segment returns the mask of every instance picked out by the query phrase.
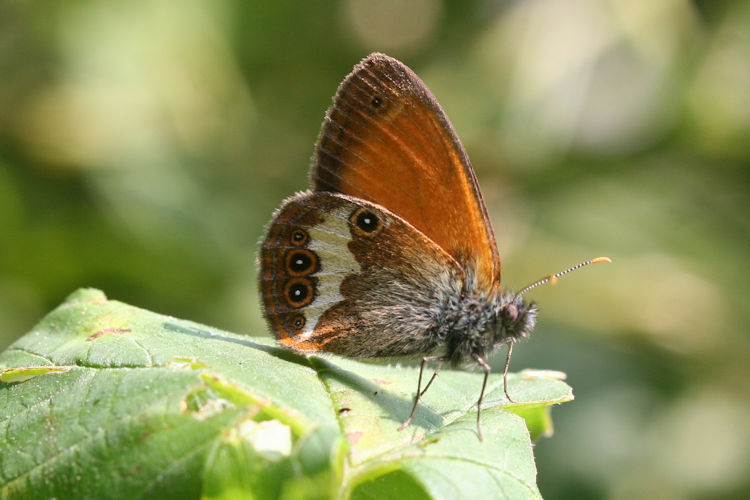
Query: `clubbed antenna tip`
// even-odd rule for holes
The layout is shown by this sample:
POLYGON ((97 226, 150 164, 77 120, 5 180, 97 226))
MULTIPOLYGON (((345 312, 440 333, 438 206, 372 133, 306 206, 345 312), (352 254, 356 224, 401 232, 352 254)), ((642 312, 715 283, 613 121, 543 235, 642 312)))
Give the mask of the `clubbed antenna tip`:
POLYGON ((516 299, 532 289, 544 284, 549 283, 553 285, 557 283, 558 279, 564 275, 591 264, 600 263, 610 263, 613 261, 608 257, 602 256, 585 261, 560 272, 547 276, 525 287, 516 294, 516 299))

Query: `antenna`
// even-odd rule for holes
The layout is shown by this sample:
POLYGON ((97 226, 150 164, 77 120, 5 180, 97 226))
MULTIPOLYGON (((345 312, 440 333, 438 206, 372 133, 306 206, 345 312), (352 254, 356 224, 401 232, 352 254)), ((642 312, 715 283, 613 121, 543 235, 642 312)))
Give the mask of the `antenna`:
POLYGON ((613 261, 608 257, 598 257, 580 263, 563 271, 545 277, 527 286, 517 293, 514 300, 520 297, 527 292, 541 285, 548 283, 553 285, 557 283, 558 279, 564 275, 591 264, 600 263, 610 263, 613 261))

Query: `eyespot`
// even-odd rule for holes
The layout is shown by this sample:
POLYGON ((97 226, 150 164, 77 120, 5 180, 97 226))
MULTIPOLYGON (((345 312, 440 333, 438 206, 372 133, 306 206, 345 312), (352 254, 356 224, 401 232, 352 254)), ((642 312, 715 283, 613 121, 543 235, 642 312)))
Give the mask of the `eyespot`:
POLYGON ((293 278, 287 282, 284 288, 284 295, 291 306, 297 308, 303 307, 311 303, 314 297, 314 287, 312 283, 309 279, 301 278, 293 278))
POLYGON ((355 233, 361 236, 373 236, 379 233, 383 227, 383 218, 365 207, 360 207, 351 214, 349 219, 355 233))
POLYGON ((371 114, 382 116, 388 114, 388 113, 392 106, 392 102, 388 98, 382 94, 377 94, 369 96, 369 110, 371 114))
POLYGON ((317 255, 309 249, 297 249, 287 252, 285 259, 286 269, 289 274, 293 276, 301 276, 311 274, 317 268, 318 260, 317 255))
POLYGON ((289 319, 288 325, 292 331, 295 335, 301 333, 306 323, 306 319, 304 315, 300 314, 296 314, 289 319))
POLYGON ((302 229, 296 228, 291 232, 290 237, 290 244, 297 247, 300 247, 305 245, 309 239, 308 233, 302 229))

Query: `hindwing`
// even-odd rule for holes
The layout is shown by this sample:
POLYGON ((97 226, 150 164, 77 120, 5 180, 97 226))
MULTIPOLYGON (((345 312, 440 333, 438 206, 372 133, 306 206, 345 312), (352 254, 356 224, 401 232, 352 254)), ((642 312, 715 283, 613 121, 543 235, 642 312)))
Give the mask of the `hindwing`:
POLYGON ((329 351, 349 356, 368 357, 405 355, 428 352, 437 345, 432 332, 440 322, 446 299, 460 295, 463 279, 463 271, 456 260, 413 226, 383 207, 347 195, 321 192, 305 192, 286 200, 271 221, 260 251, 260 290, 264 303, 264 313, 275 335, 283 345, 302 351, 329 351))

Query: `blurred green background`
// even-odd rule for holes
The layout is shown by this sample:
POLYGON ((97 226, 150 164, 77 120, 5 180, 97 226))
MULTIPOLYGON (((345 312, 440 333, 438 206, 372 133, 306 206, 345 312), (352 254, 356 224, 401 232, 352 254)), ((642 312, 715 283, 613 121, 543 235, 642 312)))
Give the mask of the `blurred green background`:
POLYGON ((86 2, 0 2, 0 348, 6 347, 76 287, 100 287, 110 298, 234 331, 266 335, 257 300, 254 257, 265 223, 283 198, 306 188, 309 160, 323 115, 339 82, 366 54, 377 49, 404 60, 425 80, 450 116, 472 159, 492 217, 504 266, 504 284, 515 289, 590 256, 609 255, 615 264, 590 268, 529 294, 542 305, 541 322, 531 340, 517 347, 511 369, 530 367, 565 371, 577 400, 554 410, 557 435, 536 445, 540 487, 545 498, 750 498, 750 337, 750 279, 750 1, 546 0, 533 1, 351 0, 336 2, 184 1, 86 2))

